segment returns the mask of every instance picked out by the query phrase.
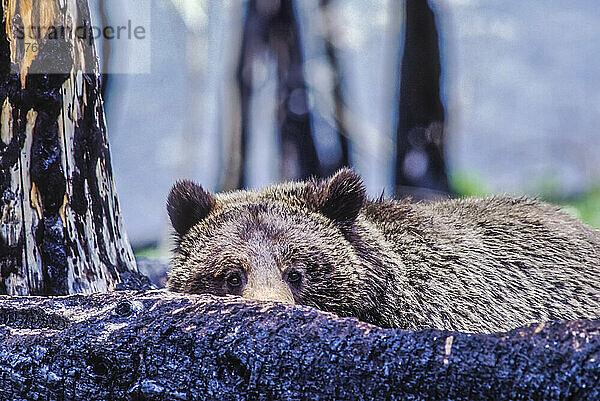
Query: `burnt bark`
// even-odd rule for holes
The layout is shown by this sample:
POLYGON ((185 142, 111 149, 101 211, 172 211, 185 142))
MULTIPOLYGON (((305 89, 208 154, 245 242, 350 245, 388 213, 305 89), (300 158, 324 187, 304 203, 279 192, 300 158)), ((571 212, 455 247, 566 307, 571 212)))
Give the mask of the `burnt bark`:
POLYGON ((90 16, 86 0, 56 0, 34 1, 16 0, 2 3, 3 22, 0 28, 0 99, 2 103, 0 157, 0 294, 25 295, 53 295, 110 290, 116 288, 124 277, 140 279, 122 221, 112 175, 90 16))
MULTIPOLYGON (((110 62, 112 51, 112 44, 110 40, 107 40, 102 43, 101 55, 100 80, 100 92, 102 99, 106 99, 107 89, 109 85, 110 75, 108 72, 110 68, 110 62)), ((105 0, 97 0, 98 13, 100 18, 101 26, 105 27, 109 25, 109 24, 105 0)))
POLYGON ((598 400, 600 396, 600 321, 553 322, 533 325, 504 333, 486 335, 430 330, 412 332, 395 329, 381 329, 350 318, 342 318, 307 307, 249 301, 236 297, 223 298, 152 291, 143 293, 122 292, 54 298, 0 297, 0 399, 89 400, 302 399, 509 400, 598 400))

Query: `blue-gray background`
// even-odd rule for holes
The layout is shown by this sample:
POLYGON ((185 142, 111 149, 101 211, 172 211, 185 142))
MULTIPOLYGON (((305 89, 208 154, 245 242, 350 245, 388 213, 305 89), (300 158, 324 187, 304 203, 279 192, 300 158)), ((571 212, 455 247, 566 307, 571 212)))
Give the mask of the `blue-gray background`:
MULTIPOLYGON (((446 157, 451 183, 459 194, 503 192, 541 196, 552 199, 565 199, 574 213, 600 227, 600 9, 595 0, 533 0, 529 1, 475 0, 431 0, 438 19, 442 57, 442 94, 447 116, 446 157)), ((243 20, 243 1, 170 0, 147 0, 151 2, 151 74, 111 74, 105 104, 114 175, 128 233, 134 248, 166 242, 169 230, 163 201, 176 178, 191 178, 216 191, 225 166, 226 133, 232 123, 229 113, 243 20)), ((394 0, 376 1, 347 0, 334 2, 333 15, 337 25, 337 40, 346 88, 346 102, 352 123, 351 162, 363 177, 371 195, 392 191, 393 153, 398 103, 398 64, 403 32, 402 5, 394 0)), ((314 132, 326 129, 334 111, 330 92, 331 76, 320 39, 322 23, 317 0, 297 1, 314 132)), ((266 61, 255 69, 259 74, 255 100, 261 113, 250 120, 255 139, 248 157, 248 183, 255 188, 278 179, 277 153, 278 145, 275 130, 273 64, 266 61)), ((134 52, 125 40, 111 45, 110 63, 131 63, 134 52)), ((136 13, 135 2, 124 0, 120 6, 106 7, 107 18, 136 13)), ((95 2, 91 2, 93 18, 98 18, 95 2)))

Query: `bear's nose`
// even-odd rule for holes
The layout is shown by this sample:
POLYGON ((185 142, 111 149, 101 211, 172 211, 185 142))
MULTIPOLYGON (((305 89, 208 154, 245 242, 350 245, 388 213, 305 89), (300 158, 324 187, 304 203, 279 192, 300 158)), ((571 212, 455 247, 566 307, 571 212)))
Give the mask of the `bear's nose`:
POLYGON ((254 299, 264 301, 280 302, 284 303, 293 304, 295 303, 293 296, 288 286, 282 281, 281 285, 275 286, 271 286, 259 288, 253 288, 247 285, 242 292, 242 296, 250 299, 254 299))

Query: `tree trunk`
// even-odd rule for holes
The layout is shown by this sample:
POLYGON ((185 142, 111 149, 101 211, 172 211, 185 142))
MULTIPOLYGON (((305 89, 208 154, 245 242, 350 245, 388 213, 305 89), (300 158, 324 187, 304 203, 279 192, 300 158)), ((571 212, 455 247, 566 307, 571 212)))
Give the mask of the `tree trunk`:
POLYGON ((345 114, 345 104, 343 92, 343 82, 342 69, 339 61, 337 48, 334 42, 334 25, 331 20, 333 16, 330 8, 331 0, 319 0, 319 6, 323 16, 324 30, 323 34, 326 54, 329 63, 333 74, 333 81, 332 95, 334 103, 334 117, 337 129, 338 139, 341 149, 341 158, 337 163, 333 164, 334 168, 326 171, 324 175, 330 175, 342 167, 350 165, 349 146, 349 139, 350 137, 345 114))
POLYGON ((124 276, 137 277, 137 268, 123 225, 112 175, 99 82, 97 61, 91 36, 89 11, 86 0, 4 0, 3 5, 3 25, 0 29, 0 100, 2 104, 0 154, 0 260, 1 264, 0 293, 18 295, 87 293, 114 289, 124 276))
POLYGON ((419 189, 424 188, 431 190, 433 194, 450 194, 444 158, 444 109, 441 101, 440 86, 441 67, 437 28, 434 13, 426 0, 406 0, 405 6, 406 20, 400 82, 399 117, 397 132, 397 147, 395 183, 397 196, 402 197, 408 195, 418 198, 429 197, 428 192, 419 189))
POLYGON ((598 400, 600 396, 600 321, 556 322, 529 326, 506 333, 487 335, 428 330, 412 332, 395 329, 383 329, 306 307, 250 301, 235 297, 223 298, 153 291, 144 293, 119 292, 51 298, 0 298, 0 399, 86 400, 238 400, 303 399, 510 400, 598 400))
MULTIPOLYGON (((237 77, 241 107, 241 130, 238 140, 232 142, 234 152, 240 151, 240 156, 231 159, 231 171, 239 174, 235 187, 242 188, 246 186, 246 178, 244 168, 247 153, 248 137, 253 134, 249 130, 250 113, 262 114, 259 110, 250 110, 250 99, 252 95, 253 81, 252 72, 253 60, 266 54, 272 54, 277 62, 277 120, 280 138, 281 158, 280 178, 284 180, 301 179, 322 175, 312 132, 306 87, 303 70, 303 56, 300 39, 300 34, 295 12, 295 4, 293 0, 250 0, 247 5, 247 11, 244 22, 242 43, 237 73, 237 77)), ((234 179, 228 178, 226 183, 233 183, 234 179)), ((228 186, 223 189, 233 189, 228 186)))

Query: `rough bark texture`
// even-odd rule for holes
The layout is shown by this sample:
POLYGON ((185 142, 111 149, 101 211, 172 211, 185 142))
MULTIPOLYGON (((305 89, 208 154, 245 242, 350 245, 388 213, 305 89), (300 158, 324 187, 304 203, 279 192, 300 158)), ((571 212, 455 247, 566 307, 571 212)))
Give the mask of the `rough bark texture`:
POLYGON ((97 62, 90 31, 90 18, 86 0, 4 0, 2 4, 3 25, 0 29, 0 100, 2 104, 0 154, 0 293, 17 295, 86 293, 114 289, 124 276, 137 276, 137 270, 131 249, 124 230, 112 176, 99 83, 97 62))
POLYGON ((600 321, 557 322, 530 326, 502 334, 480 335, 428 330, 417 332, 377 328, 351 319, 344 319, 306 307, 291 307, 229 297, 196 296, 155 291, 143 293, 121 292, 56 298, 0 297, 0 398, 13 400, 30 399, 59 400, 192 400, 299 399, 509 400, 600 400, 600 321))

